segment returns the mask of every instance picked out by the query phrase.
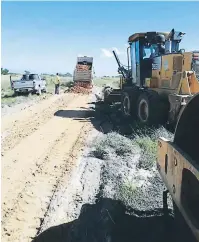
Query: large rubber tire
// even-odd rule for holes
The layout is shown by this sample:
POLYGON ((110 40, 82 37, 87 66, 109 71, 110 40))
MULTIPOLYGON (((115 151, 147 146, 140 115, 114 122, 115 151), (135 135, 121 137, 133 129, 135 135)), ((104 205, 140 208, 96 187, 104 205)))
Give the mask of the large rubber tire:
POLYGON ((175 224, 177 231, 183 231, 183 238, 181 238, 181 241, 184 242, 188 242, 186 241, 193 242, 197 242, 197 241, 188 225, 185 220, 183 216, 177 206, 173 200, 173 211, 175 224))
POLYGON ((112 88, 110 87, 105 87, 103 93, 104 91, 104 103, 107 104, 111 104, 110 99, 109 101, 109 96, 112 91, 112 88))
POLYGON ((174 138, 174 142, 183 152, 187 154, 199 165, 199 154, 198 150, 199 136, 199 131, 198 127, 199 121, 199 93, 194 95, 191 99, 186 105, 182 112, 180 113, 178 121, 176 126, 174 138))
POLYGON ((128 93, 127 92, 123 92, 122 94, 121 103, 121 108, 123 116, 127 118, 131 116, 132 112, 132 108, 131 104, 132 105, 130 97, 128 93))
POLYGON ((19 92, 14 90, 14 96, 18 96, 19 94, 19 92))
POLYGON ((144 92, 138 97, 137 106, 137 116, 138 120, 141 124, 148 125, 157 126, 157 125, 166 123, 167 119, 168 111, 166 106, 160 99, 158 95, 158 94, 151 92, 144 92))
POLYGON ((47 89, 45 87, 42 91, 43 93, 47 93, 47 89))

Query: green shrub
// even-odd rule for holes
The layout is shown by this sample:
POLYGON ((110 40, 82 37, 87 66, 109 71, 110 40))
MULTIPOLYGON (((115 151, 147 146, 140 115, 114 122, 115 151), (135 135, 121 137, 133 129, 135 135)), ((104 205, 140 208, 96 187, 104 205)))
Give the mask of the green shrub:
POLYGON ((133 202, 133 200, 135 196, 139 189, 136 185, 128 181, 126 182, 125 182, 119 186, 118 187, 117 191, 116 192, 115 198, 118 200, 120 200, 123 204, 127 206, 131 206, 133 202))
POLYGON ((96 139, 94 146, 94 150, 92 151, 92 155, 98 158, 103 159, 110 157, 113 155, 117 155, 121 157, 128 155, 129 155, 135 152, 135 148, 133 145, 131 140, 130 139, 115 132, 111 132, 101 137, 96 139))

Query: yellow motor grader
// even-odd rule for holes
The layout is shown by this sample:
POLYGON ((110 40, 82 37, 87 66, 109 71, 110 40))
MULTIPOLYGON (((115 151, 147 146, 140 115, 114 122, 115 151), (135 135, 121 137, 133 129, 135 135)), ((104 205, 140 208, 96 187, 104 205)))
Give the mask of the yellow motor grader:
POLYGON ((199 51, 187 52, 179 47, 182 37, 185 33, 173 30, 169 33, 161 32, 153 32, 137 33, 130 36, 128 40, 129 44, 127 51, 128 67, 121 64, 117 55, 114 50, 113 52, 119 67, 117 71, 121 74, 120 89, 111 89, 110 87, 106 87, 104 91, 104 101, 109 103, 121 101, 121 108, 122 112, 125 117, 132 116, 137 119, 140 123, 152 125, 168 123, 171 126, 175 127, 180 113, 183 109, 187 102, 193 95, 199 92, 199 51))
POLYGON ((191 229, 198 242, 199 240, 199 51, 186 52, 179 47, 182 37, 184 33, 172 29, 171 33, 159 32, 153 32, 137 33, 130 36, 128 40, 130 46, 127 48, 128 64, 126 67, 120 63, 118 57, 114 51, 113 52, 119 67, 117 71, 121 74, 120 89, 113 89, 107 86, 104 91, 104 101, 108 103, 117 102, 121 102, 121 108, 122 112, 125 117, 132 116, 137 119, 140 123, 145 124, 154 125, 167 123, 173 127, 174 133, 174 139, 172 143, 164 138, 160 138, 158 142, 158 150, 157 167, 165 184, 173 199, 174 205, 175 206, 191 229))

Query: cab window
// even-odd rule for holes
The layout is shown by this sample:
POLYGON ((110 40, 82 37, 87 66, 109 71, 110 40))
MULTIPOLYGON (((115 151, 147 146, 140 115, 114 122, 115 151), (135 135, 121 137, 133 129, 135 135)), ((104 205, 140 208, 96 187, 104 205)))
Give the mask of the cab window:
POLYGON ((154 45, 150 45, 152 46, 144 46, 143 49, 143 59, 151 58, 154 57, 154 56, 156 52, 156 46, 154 45))

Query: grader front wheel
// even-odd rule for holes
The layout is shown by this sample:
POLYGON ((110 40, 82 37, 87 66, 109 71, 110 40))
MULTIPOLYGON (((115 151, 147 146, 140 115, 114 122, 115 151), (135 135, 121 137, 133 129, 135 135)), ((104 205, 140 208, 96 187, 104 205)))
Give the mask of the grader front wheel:
POLYGON ((122 113, 124 117, 130 117, 131 113, 131 108, 132 110, 131 105, 131 101, 129 96, 128 93, 124 92, 122 95, 121 105, 122 113))

